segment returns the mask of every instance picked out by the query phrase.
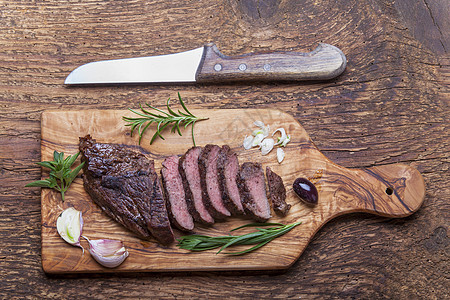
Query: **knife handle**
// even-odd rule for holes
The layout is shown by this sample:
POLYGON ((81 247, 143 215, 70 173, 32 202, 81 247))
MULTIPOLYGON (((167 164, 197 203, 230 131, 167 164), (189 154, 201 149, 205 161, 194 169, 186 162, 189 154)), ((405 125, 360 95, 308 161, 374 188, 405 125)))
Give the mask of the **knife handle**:
POLYGON ((219 51, 215 44, 211 43, 206 45, 203 54, 202 61, 196 73, 196 82, 203 82, 250 81, 292 81, 315 80, 327 80, 338 76, 344 71, 347 61, 345 56, 341 50, 334 46, 324 43, 320 43, 316 49, 308 53, 292 52, 287 51, 279 52, 273 52, 251 53, 238 56, 226 56, 219 51))

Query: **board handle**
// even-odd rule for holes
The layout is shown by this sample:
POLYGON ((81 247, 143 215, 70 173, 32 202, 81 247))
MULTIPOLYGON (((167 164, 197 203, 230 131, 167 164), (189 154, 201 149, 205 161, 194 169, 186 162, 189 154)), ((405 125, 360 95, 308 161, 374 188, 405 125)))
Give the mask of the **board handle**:
POLYGON ((287 80, 291 81, 306 80, 327 80, 338 76, 344 71, 347 61, 345 56, 341 50, 334 46, 324 43, 320 43, 316 49, 308 53, 292 52, 287 51, 279 52, 271 52, 251 53, 238 56, 227 56, 222 54, 218 49, 215 44, 211 43, 205 46, 203 57, 196 75, 196 82, 212 82, 247 81, 283 81, 287 80))
POLYGON ((419 209, 424 200, 425 194, 425 183, 423 177, 416 168, 402 164, 392 164, 362 169, 352 170, 352 174, 347 174, 346 178, 352 178, 345 183, 340 185, 333 194, 338 203, 347 204, 347 207, 352 207, 346 212, 353 211, 366 212, 382 216, 399 218, 409 216, 419 209))

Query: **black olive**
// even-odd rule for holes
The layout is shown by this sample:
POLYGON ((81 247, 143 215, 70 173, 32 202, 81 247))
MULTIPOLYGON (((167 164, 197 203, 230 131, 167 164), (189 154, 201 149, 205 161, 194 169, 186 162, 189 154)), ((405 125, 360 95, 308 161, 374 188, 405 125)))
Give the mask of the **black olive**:
POLYGON ((304 178, 298 178, 294 181, 293 188, 295 192, 298 196, 299 196, 301 200, 307 204, 314 205, 318 204, 318 192, 316 188, 313 183, 311 183, 308 179, 304 178))

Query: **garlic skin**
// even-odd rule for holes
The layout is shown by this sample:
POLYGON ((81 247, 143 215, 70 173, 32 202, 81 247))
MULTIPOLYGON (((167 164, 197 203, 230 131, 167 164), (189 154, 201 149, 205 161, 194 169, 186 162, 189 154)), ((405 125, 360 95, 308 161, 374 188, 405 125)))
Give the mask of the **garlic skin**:
POLYGON ((94 259, 101 265, 108 268, 113 268, 119 266, 128 257, 129 253, 123 245, 122 241, 106 239, 90 240, 83 236, 87 240, 89 244, 89 252, 94 259))
POLYGON ((275 143, 273 139, 272 138, 268 138, 263 140, 260 145, 261 149, 261 154, 263 155, 267 155, 273 148, 275 143))
POLYGON ((284 150, 281 148, 277 148, 277 159, 278 163, 280 163, 284 160, 285 154, 284 150))
POLYGON ((83 223, 82 212, 77 210, 73 206, 63 211, 58 218, 56 224, 57 230, 60 236, 68 243, 74 246, 77 246, 83 249, 84 254, 84 249, 80 243, 80 238, 82 233, 83 223))

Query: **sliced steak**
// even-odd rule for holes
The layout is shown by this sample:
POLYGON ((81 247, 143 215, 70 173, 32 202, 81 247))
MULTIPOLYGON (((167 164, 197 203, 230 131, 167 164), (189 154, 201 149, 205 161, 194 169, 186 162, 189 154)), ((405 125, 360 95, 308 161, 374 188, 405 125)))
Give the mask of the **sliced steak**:
POLYGON ((222 200, 222 197, 219 185, 217 162, 218 155, 221 148, 218 146, 209 144, 204 147, 201 153, 198 161, 203 199, 205 205, 210 214, 216 219, 220 219, 232 215, 225 206, 222 200))
POLYGON ((271 216, 271 209, 266 193, 266 189, 264 173, 260 163, 246 162, 241 166, 237 181, 245 213, 257 221, 263 222, 268 220, 271 216))
POLYGON ((88 135, 80 139, 79 148, 82 154, 81 160, 85 162, 83 169, 84 188, 96 204, 110 217, 145 240, 152 236, 164 244, 170 244, 174 239, 168 216, 157 175, 154 169, 154 162, 147 157, 145 153, 140 152, 135 149, 124 145, 95 143, 97 142, 88 135))
POLYGON ((266 176, 269 189, 270 198, 272 202, 272 204, 274 211, 284 216, 286 215, 291 207, 291 205, 287 204, 285 200, 286 198, 286 190, 281 177, 272 171, 270 167, 266 167, 266 176))
POLYGON ((179 159, 179 171, 184 187, 188 209, 195 221, 209 225, 214 223, 214 220, 206 208, 203 202, 202 188, 201 188, 199 168, 198 163, 198 159, 202 149, 201 147, 192 147, 179 159))
POLYGON ((174 155, 166 158, 162 164, 161 175, 166 198, 166 204, 169 215, 173 224, 180 229, 186 231, 190 231, 194 229, 194 224, 193 219, 188 210, 182 179, 180 175, 178 166, 179 162, 179 157, 174 155))
POLYGON ((240 197, 239 190, 236 181, 237 176, 239 172, 239 164, 237 156, 230 148, 230 147, 224 144, 221 149, 218 156, 217 165, 219 177, 219 185, 222 195, 222 199, 225 206, 228 210, 234 214, 244 214, 244 211, 240 197))

